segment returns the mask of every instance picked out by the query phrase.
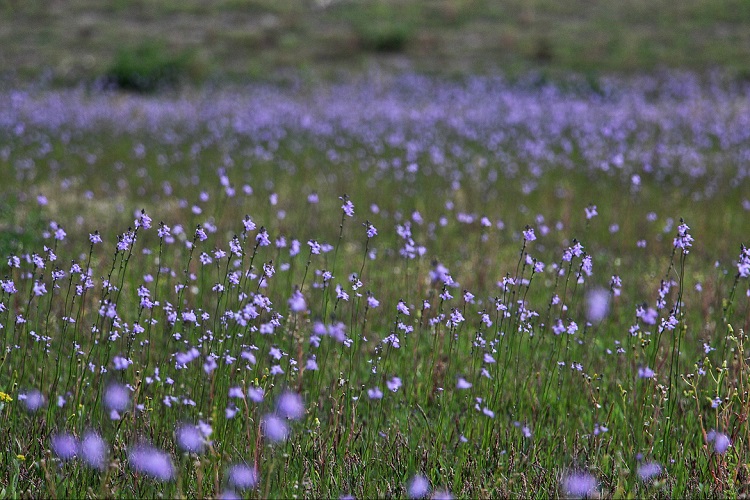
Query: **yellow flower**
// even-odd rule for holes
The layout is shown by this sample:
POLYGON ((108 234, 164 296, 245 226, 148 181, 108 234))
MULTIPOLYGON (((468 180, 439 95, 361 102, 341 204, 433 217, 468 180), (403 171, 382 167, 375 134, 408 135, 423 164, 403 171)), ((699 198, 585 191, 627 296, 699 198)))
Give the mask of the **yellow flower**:
POLYGON ((0 392, 0 402, 10 402, 13 400, 11 396, 1 391, 0 392))
POLYGON ((16 457, 17 459, 21 461, 25 461, 26 458, 25 455, 19 454, 16 457))

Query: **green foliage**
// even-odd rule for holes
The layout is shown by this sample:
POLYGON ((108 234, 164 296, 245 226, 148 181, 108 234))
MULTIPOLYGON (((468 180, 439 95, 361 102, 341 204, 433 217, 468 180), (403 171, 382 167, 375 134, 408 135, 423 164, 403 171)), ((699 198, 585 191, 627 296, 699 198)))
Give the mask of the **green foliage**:
POLYGON ((105 79, 118 88, 138 92, 151 92, 169 87, 173 87, 189 76, 191 65, 191 57, 186 52, 174 57, 162 44, 155 42, 145 42, 134 47, 120 49, 105 75, 105 79))
POLYGON ((413 29, 409 24, 402 22, 377 21, 365 23, 358 26, 356 30, 363 48, 371 51, 388 53, 393 52, 403 52, 406 48, 413 36, 413 29))

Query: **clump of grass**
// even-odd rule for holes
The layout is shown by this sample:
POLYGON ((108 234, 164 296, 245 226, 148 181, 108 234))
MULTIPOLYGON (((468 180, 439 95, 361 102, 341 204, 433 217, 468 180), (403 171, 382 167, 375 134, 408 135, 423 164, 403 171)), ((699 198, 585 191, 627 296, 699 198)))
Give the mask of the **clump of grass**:
POLYGON ((402 22, 376 22, 359 25, 356 31, 362 47, 367 50, 385 53, 395 53, 404 51, 413 37, 413 29, 409 24, 402 22))
POLYGON ((114 60, 104 75, 105 81, 119 89, 144 93, 151 92, 175 86, 188 77, 191 70, 191 56, 186 52, 174 56, 163 44, 150 41, 133 46, 119 49, 114 60))

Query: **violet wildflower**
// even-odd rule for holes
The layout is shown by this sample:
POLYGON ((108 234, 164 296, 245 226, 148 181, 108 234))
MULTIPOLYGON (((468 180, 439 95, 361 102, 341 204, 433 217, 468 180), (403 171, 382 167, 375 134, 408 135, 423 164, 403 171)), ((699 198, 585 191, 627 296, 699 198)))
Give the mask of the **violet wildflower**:
POLYGON ((178 447, 184 451, 190 453, 203 453, 205 442, 203 434, 197 426, 189 424, 183 424, 176 430, 176 439, 178 447))
POLYGON ((750 249, 742 245, 739 258, 737 263, 738 273, 738 277, 743 278, 750 277, 750 249))
POLYGON ((113 420, 119 420, 120 416, 120 412, 127 410, 130 400, 129 389, 124 385, 117 383, 111 383, 105 390, 103 397, 103 401, 107 409, 110 410, 110 418, 113 420))
POLYGON ((681 223, 678 227, 678 235, 674 239, 673 243, 674 247, 682 249, 685 254, 689 253, 689 249, 692 245, 694 239, 689 233, 689 227, 681 219, 681 223))
POLYGON ((592 496, 597 492, 598 484, 597 480, 593 475, 583 472, 575 472, 564 477, 561 484, 563 492, 568 496, 583 498, 592 496))
POLYGON ((463 390, 468 389, 472 387, 472 384, 462 377, 459 377, 457 381, 456 388, 460 390, 463 390))
POLYGON ((373 387, 367 391, 369 399, 373 400, 377 400, 382 399, 383 395, 383 393, 380 389, 379 387, 373 387))
POLYGON ((299 420, 304 416, 305 412, 304 404, 300 395, 293 392, 284 392, 279 398, 277 402, 277 413, 283 417, 294 420, 299 420))
POLYGON ((534 230, 534 229, 529 226, 526 226, 525 230, 523 232, 523 236, 524 240, 530 242, 536 240, 536 236, 534 230))
POLYGON ((305 299, 301 292, 297 288, 293 293, 288 302, 289 307, 292 312, 299 313, 306 311, 307 305, 305 299))
POLYGON ((245 464, 237 464, 230 467, 227 473, 230 484, 240 490, 252 489, 258 484, 258 475, 256 469, 245 464))
POLYGON ((586 312, 587 320, 593 324, 597 324, 604 320, 609 311, 609 303, 610 299, 609 292, 601 287, 588 292, 586 296, 586 312))
POLYGON ((153 447, 146 445, 142 445, 136 447, 131 450, 128 456, 129 463, 136 471, 150 476, 161 481, 168 481, 174 478, 175 472, 170 456, 166 453, 153 447))
POLYGON ((368 307, 372 309, 377 308, 380 304, 380 303, 372 294, 368 292, 367 299, 367 303, 368 307))
POLYGON ((273 442, 280 442, 288 439, 290 431, 289 427, 285 420, 273 414, 268 414, 263 418, 262 425, 265 436, 273 442))
POLYGON ((160 222, 159 229, 157 230, 157 234, 159 238, 171 237, 171 228, 167 225, 162 222, 160 222))
POLYGON ((395 392, 397 392, 402 385, 402 380, 398 377, 394 376, 394 377, 386 382, 386 385, 390 391, 395 392))
POLYGON ((589 206, 585 208, 585 215, 587 220, 589 220, 593 218, 598 215, 597 209, 597 205, 591 204, 589 206))
POLYGON ((713 443, 714 451, 718 454, 724 454, 728 449, 731 445, 731 440, 727 435, 718 432, 714 430, 707 433, 706 438, 707 443, 713 443))
POLYGON ((229 420, 234 418, 239 411, 237 407, 234 403, 230 403, 225 410, 225 418, 229 420))
POLYGON ((250 387, 247 392, 249 399, 255 403, 259 403, 263 401, 264 397, 264 392, 263 388, 259 387, 250 387))
POLYGON ((51 438, 51 446, 53 451, 61 460, 65 461, 73 459, 78 453, 79 444, 76 438, 71 434, 63 433, 54 435, 51 438))
POLYGON ((348 199, 348 196, 344 195, 344 196, 340 198, 343 202, 344 202, 341 208, 346 216, 351 217, 355 216, 354 215, 354 206, 351 200, 348 199))
POLYGON ((421 474, 417 474, 410 479, 407 485, 407 494, 409 498, 418 499, 427 497, 430 491, 430 484, 427 478, 421 474))
POLYGON ((248 232, 252 231, 256 229, 256 225, 252 220, 249 215, 246 215, 243 220, 244 232, 248 232))
POLYGON ((267 230, 262 226, 256 236, 256 241, 259 246, 263 247, 271 245, 271 242, 267 230))
POLYGON ((647 462, 638 466, 636 473, 641 481, 647 482, 652 480, 659 476, 662 471, 662 467, 658 463, 654 462, 647 462))
POLYGON ((92 245, 93 244, 97 244, 102 243, 102 239, 98 231, 93 232, 95 233, 89 234, 89 239, 92 245))
POLYGON ((399 301, 396 307, 398 312, 399 312, 404 315, 409 316, 410 312, 403 300, 399 300, 399 301))
POLYGON ((32 413, 35 412, 43 407, 45 403, 45 398, 39 390, 33 389, 27 392, 19 394, 18 399, 20 401, 22 401, 25 406, 26 410, 32 413))
POLYGON ((145 210, 141 210, 140 214, 136 218, 134 222, 136 228, 143 227, 143 229, 149 229, 152 224, 152 219, 146 214, 145 210))
POLYGON ((639 367, 638 372, 638 377, 641 378, 652 378, 655 376, 655 372, 651 369, 648 367, 639 367))
POLYGON ((366 232, 367 238, 371 238, 375 237, 378 233, 377 230, 374 225, 373 225, 368 222, 364 225, 366 225, 366 232))
POLYGON ((113 363, 115 370, 123 370, 127 369, 129 365, 133 364, 132 360, 119 356, 115 356, 113 359, 113 363))
POLYGON ((80 451, 82 459, 89 467, 101 470, 106 467, 107 457, 107 444, 99 435, 93 432, 88 432, 81 441, 80 446, 80 451))

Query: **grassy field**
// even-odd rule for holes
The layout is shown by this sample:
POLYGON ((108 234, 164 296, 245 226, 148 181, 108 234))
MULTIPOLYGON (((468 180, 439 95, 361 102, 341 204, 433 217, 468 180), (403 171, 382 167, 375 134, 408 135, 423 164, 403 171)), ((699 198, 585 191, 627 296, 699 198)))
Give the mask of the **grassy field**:
POLYGON ((540 69, 553 75, 573 71, 596 75, 618 72, 630 73, 665 68, 679 68, 700 71, 720 67, 746 78, 750 73, 750 7, 745 0, 711 0, 602 2, 533 0, 410 0, 326 1, 258 0, 112 1, 75 0, 64 2, 6 0, 0 6, 0 66, 6 79, 23 82, 43 80, 66 86, 107 76, 123 54, 136 54, 145 47, 157 50, 156 60, 171 59, 180 62, 180 76, 192 82, 286 78, 289 72, 328 77, 375 68, 453 74, 505 72, 516 75, 540 69))
POLYGON ((256 85, 145 96, 77 90, 17 91, 0 94, 0 171, 4 172, 0 210, 1 308, 0 496, 232 497, 540 496, 737 496, 748 493, 748 363, 744 345, 750 321, 748 219, 748 89, 729 77, 670 73, 655 77, 597 79, 596 91, 582 78, 555 87, 480 76, 453 80, 406 74, 332 84, 256 85))
POLYGON ((588 2, 458 0, 410 1, 28 1, 0 2, 0 450, 0 497, 253 498, 746 497, 750 492, 749 358, 745 351, 750 314, 750 85, 750 3, 739 0, 588 2))

